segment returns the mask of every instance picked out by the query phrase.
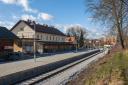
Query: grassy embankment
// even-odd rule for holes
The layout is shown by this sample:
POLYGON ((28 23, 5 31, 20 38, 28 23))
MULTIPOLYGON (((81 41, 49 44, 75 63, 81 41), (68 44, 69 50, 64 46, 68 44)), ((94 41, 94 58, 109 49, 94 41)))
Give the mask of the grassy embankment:
POLYGON ((128 50, 126 51, 118 52, 113 55, 108 60, 103 62, 98 66, 97 66, 95 70, 92 74, 88 76, 84 82, 85 85, 128 85, 128 50))

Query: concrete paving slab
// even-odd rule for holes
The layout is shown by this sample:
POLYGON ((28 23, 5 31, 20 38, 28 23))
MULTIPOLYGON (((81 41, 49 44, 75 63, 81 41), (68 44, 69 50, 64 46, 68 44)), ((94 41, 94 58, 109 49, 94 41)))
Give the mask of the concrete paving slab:
POLYGON ((84 51, 75 53, 73 52, 61 54, 59 54, 51 56, 41 57, 36 59, 36 64, 33 59, 26 60, 13 62, 2 64, 0 64, 0 77, 8 75, 14 73, 22 71, 33 68, 44 65, 55 62, 59 61, 73 57, 78 56, 84 54, 88 52, 89 52, 93 51, 91 50, 87 51, 84 51))

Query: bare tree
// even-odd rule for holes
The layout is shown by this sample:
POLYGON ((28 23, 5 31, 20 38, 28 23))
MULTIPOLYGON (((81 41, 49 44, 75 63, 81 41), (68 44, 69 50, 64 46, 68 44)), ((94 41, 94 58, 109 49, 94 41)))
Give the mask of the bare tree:
POLYGON ((84 41, 87 35, 87 32, 85 28, 78 25, 73 26, 69 27, 66 31, 68 36, 74 36, 76 40, 78 45, 80 46, 78 47, 82 47, 84 45, 84 41))
POLYGON ((117 32, 117 37, 119 40, 122 47, 123 48, 125 48, 124 43, 123 34, 123 30, 126 25, 128 25, 128 7, 126 3, 127 0, 98 0, 98 3, 96 2, 97 0, 88 0, 88 8, 91 13, 92 11, 92 16, 95 21, 100 21, 104 24, 110 27, 110 28, 114 28, 115 32, 116 34, 117 32))

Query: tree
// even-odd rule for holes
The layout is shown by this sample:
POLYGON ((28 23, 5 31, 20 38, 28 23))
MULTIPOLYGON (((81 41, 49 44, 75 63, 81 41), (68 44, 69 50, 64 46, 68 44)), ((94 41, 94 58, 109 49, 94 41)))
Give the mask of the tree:
POLYGON ((126 3, 127 0, 98 0, 99 3, 96 3, 96 0, 88 0, 88 5, 87 3, 89 11, 92 13, 92 16, 95 21, 100 21, 104 24, 110 27, 110 28, 114 28, 117 35, 117 37, 119 40, 122 47, 123 48, 125 48, 124 43, 123 34, 123 30, 126 25, 128 25, 128 7, 126 3))
POLYGON ((82 47, 84 44, 85 37, 87 36, 87 32, 85 28, 78 25, 73 26, 69 27, 66 31, 68 36, 74 36, 76 40, 79 47, 82 47))
POLYGON ((84 43, 84 39, 85 41, 84 36, 84 31, 82 29, 80 33, 79 46, 82 47, 83 47, 84 43))

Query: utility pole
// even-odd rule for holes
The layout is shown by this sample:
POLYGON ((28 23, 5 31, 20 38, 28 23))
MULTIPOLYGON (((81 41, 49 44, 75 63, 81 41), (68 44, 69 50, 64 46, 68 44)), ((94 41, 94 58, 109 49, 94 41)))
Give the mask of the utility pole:
POLYGON ((34 20, 33 22, 32 20, 31 25, 33 25, 34 29, 34 34, 33 39, 34 37, 33 42, 34 40, 33 44, 33 48, 34 58, 34 62, 36 62, 36 38, 35 40, 36 36, 36 24, 34 20))

